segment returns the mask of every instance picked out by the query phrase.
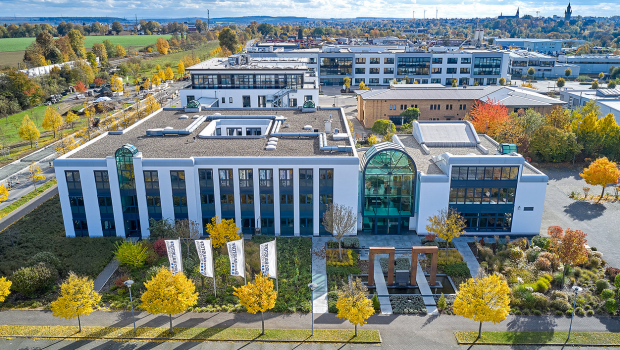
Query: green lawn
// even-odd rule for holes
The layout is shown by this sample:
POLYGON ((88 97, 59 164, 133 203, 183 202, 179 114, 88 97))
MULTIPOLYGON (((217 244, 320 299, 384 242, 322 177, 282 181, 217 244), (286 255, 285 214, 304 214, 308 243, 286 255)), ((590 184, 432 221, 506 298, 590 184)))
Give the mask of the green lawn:
MULTIPOLYGON (((162 37, 168 40, 172 35, 122 35, 118 36, 89 36, 85 37, 85 48, 91 48, 94 43, 100 43, 106 40, 110 40, 115 45, 120 44, 124 47, 142 47, 157 43, 156 42, 157 38, 162 37)), ((23 51, 37 38, 4 38, 0 40, 0 52, 17 51, 23 51)))
MULTIPOLYGON (((519 343, 538 344, 565 344, 568 334, 567 332, 508 332, 510 331, 482 332, 481 339, 476 339, 478 335, 478 331, 458 331, 454 332, 458 342, 467 344, 472 343, 480 344, 489 343, 498 343, 515 344, 519 343)), ((620 345, 620 334, 608 332, 572 332, 570 340, 567 344, 615 345, 620 345)))
POLYGON ((54 253, 61 261, 61 274, 72 271, 80 275, 85 275, 95 278, 113 258, 114 242, 122 238, 94 237, 79 237, 73 238, 65 236, 62 213, 58 195, 56 195, 16 222, 0 233, 0 276, 9 276, 16 270, 25 265, 29 259, 37 253, 45 251, 54 253))
POLYGON ((57 337, 84 337, 125 341, 129 339, 147 340, 159 338, 163 340, 168 339, 173 339, 194 341, 227 340, 250 341, 254 340, 261 341, 290 341, 311 342, 315 341, 322 342, 329 341, 345 343, 352 342, 381 343, 380 331, 372 330, 358 330, 358 336, 354 337, 354 330, 315 330, 312 337, 310 329, 266 329, 265 334, 261 336, 261 329, 225 328, 174 328, 174 334, 170 335, 169 328, 159 327, 138 327, 136 336, 132 327, 82 327, 82 332, 78 334, 78 326, 51 326, 47 327, 35 326, 11 326, 1 325, 0 330, 0 338, 11 338, 16 336, 36 338, 57 337))

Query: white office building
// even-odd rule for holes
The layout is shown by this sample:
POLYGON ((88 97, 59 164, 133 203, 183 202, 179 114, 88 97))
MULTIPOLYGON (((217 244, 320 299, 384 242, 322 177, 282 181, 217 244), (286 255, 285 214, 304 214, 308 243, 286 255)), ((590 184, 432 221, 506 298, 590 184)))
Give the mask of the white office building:
POLYGON ((458 85, 496 85, 502 77, 508 80, 509 52, 471 49, 464 50, 435 47, 430 50, 398 45, 363 45, 357 46, 350 45, 346 46, 326 46, 322 48, 289 50, 272 50, 268 52, 253 52, 248 54, 254 57, 271 57, 308 58, 308 69, 317 72, 321 84, 325 86, 342 86, 344 77, 351 77, 353 86, 362 83, 372 86, 380 85, 389 86, 393 80, 400 81, 407 78, 420 84, 434 84, 451 85, 454 78, 458 85))
POLYGON ((533 235, 539 233, 548 177, 524 161, 512 145, 498 145, 488 137, 476 134, 471 124, 465 121, 431 122, 415 122, 412 135, 396 135, 391 142, 383 142, 367 149, 356 150, 343 110, 335 108, 323 108, 307 114, 298 109, 280 108, 276 109, 217 109, 196 113, 185 113, 182 109, 160 110, 123 131, 106 133, 53 161, 67 236, 112 236, 142 238, 149 237, 149 219, 191 220, 203 227, 215 216, 234 220, 242 232, 281 236, 330 234, 322 226, 322 218, 329 204, 336 203, 349 207, 358 217, 357 230, 349 233, 389 234, 426 233, 428 218, 442 209, 453 208, 463 214, 467 224, 467 235, 533 235))
POLYGON ((579 66, 581 75, 582 74, 598 75, 600 73, 609 73, 611 68, 620 66, 620 55, 599 55, 593 54, 591 55, 582 55, 576 56, 562 55, 558 57, 558 62, 579 66))
POLYGON ((560 53, 563 45, 563 40, 545 39, 514 38, 497 38, 493 40, 493 45, 498 46, 504 49, 513 48, 520 48, 529 51, 537 52, 556 55, 560 53))
POLYGON ((203 109, 216 107, 225 108, 262 108, 301 107, 307 101, 312 101, 318 105, 319 86, 316 74, 308 70, 308 60, 303 58, 252 58, 246 55, 235 55, 224 58, 213 58, 185 69, 190 73, 192 84, 180 90, 181 102, 184 107, 192 100, 198 101, 203 109))
POLYGON ((573 79, 578 77, 580 72, 580 67, 574 64, 562 63, 556 61, 556 58, 540 53, 523 50, 510 50, 510 60, 509 73, 519 79, 523 76, 529 76, 527 71, 531 68, 535 69, 533 77, 542 78, 567 78, 565 74, 566 69, 571 69, 571 74, 567 77, 573 79))
POLYGON ((578 90, 562 90, 560 93, 560 99, 568 104, 567 107, 571 109, 575 109, 583 107, 589 102, 593 100, 596 101, 596 105, 600 108, 601 116, 603 117, 610 113, 614 115, 617 123, 620 123, 620 89, 616 88, 614 89, 598 89, 594 90, 590 89, 578 90))

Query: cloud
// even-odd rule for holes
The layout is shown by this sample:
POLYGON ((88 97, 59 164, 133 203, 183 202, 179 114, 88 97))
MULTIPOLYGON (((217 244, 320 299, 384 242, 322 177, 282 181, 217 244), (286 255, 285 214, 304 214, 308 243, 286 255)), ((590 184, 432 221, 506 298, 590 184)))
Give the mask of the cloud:
MULTIPOLYGON (((205 17, 208 8, 212 17, 265 16, 295 16, 317 18, 390 17, 410 17, 414 10, 417 18, 422 18, 426 9, 426 18, 434 18, 436 9, 440 18, 495 17, 500 14, 513 14, 519 6, 521 15, 529 14, 534 16, 538 10, 541 16, 563 15, 568 1, 521 1, 509 2, 501 0, 395 0, 391 1, 379 0, 374 1, 344 0, 187 0, 180 1, 174 0, 147 1, 143 0, 0 0, 3 10, 3 14, 27 17, 37 16, 46 17, 52 16, 93 17, 108 16, 123 17, 136 15, 141 18, 164 18, 205 17)), ((611 16, 620 14, 620 8, 613 2, 593 3, 589 0, 579 0, 570 2, 573 8, 573 15, 592 16, 611 16)))

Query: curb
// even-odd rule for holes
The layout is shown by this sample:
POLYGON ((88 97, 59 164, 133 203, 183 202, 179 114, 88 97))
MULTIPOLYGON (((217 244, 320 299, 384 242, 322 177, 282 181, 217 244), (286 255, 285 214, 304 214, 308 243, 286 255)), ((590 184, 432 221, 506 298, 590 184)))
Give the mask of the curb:
POLYGON ((47 195, 51 192, 56 191, 58 187, 57 183, 46 190, 14 210, 2 218, 0 218, 0 231, 3 231, 9 227, 17 221, 17 219, 12 222, 4 227, 4 224, 12 218, 17 215, 21 215, 18 219, 22 217, 31 212, 38 207, 41 203, 31 210, 26 213, 21 214, 21 211, 24 211, 27 206, 32 203, 38 200, 47 195))
POLYGON ((620 344, 585 344, 551 343, 493 343, 479 342, 481 343, 473 342, 461 342, 457 340, 457 345, 478 345, 482 346, 484 345, 507 346, 552 346, 575 347, 620 347, 620 344))
POLYGON ((379 332, 379 341, 343 341, 321 340, 278 340, 244 339, 219 339, 173 338, 146 338, 124 337, 115 338, 113 337, 84 337, 68 336, 64 337, 60 336, 27 336, 17 335, 13 336, 7 335, 0 335, 0 338, 5 339, 12 339, 16 338, 23 339, 61 339, 65 340, 69 339, 74 340, 102 340, 125 341, 143 341, 152 342, 171 341, 194 342, 243 342, 266 343, 315 343, 338 344, 381 344, 383 340, 379 332))

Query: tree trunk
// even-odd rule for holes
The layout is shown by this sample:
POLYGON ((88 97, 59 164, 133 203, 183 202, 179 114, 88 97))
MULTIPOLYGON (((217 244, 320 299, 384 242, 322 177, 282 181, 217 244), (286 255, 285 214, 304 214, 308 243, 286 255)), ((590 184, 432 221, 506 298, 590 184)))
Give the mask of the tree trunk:
POLYGON ((81 322, 79 314, 78 316, 78 320, 79 330, 78 332, 81 332, 81 322))
POLYGON ((173 334, 172 321, 172 316, 170 313, 169 317, 170 327, 170 332, 171 336, 173 334))
POLYGON ((338 238, 339 252, 339 258, 341 262, 342 260, 341 244, 341 238, 338 238))
POLYGON ((562 279, 561 288, 563 288, 564 284, 565 275, 566 269, 566 264, 563 268, 563 272, 562 279))
POLYGON ((603 186, 602 192, 597 202, 598 204, 602 198, 603 198, 605 189, 605 186, 603 186))
POLYGON ((265 313, 261 312, 262 329, 262 331, 261 335, 264 335, 265 334, 264 323, 264 314, 265 313))
POLYGON ((481 333, 482 321, 480 321, 479 328, 478 340, 481 336, 481 333))
POLYGON ((357 337, 357 325, 355 325, 355 337, 357 337))

